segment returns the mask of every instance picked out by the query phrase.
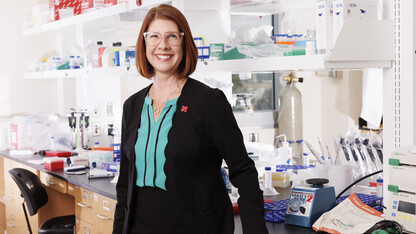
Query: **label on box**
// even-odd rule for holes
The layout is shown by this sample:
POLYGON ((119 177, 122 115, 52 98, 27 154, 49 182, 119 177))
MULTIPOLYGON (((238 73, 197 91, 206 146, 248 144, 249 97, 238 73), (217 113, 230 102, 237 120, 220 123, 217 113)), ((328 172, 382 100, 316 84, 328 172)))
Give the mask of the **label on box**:
POLYGON ((223 60, 224 58, 224 43, 211 43, 209 48, 209 52, 210 60, 223 60))
POLYGON ((300 192, 296 192, 292 190, 292 192, 289 201, 288 207, 286 211, 286 214, 288 214, 300 216, 309 217, 311 208, 313 203, 314 195, 316 195, 312 192, 304 192, 298 191, 300 192))

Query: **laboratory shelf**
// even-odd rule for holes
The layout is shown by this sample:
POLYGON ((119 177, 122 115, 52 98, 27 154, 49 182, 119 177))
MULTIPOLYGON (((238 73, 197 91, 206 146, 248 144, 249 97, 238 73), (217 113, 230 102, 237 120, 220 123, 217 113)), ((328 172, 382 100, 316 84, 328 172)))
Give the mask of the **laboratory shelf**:
POLYGON ((298 10, 302 8, 312 8, 316 7, 315 1, 305 0, 293 0, 289 1, 285 0, 230 0, 230 14, 233 15, 257 15, 255 16, 264 15, 276 14, 294 10, 298 10))
POLYGON ((197 71, 202 73, 214 71, 241 72, 272 71, 289 70, 311 70, 332 69, 336 70, 351 69, 378 68, 391 68, 394 57, 395 50, 394 45, 394 20, 351 20, 344 23, 344 24, 331 52, 327 54, 308 55, 300 56, 290 56, 255 58, 234 60, 208 61, 198 64, 197 71))
MULTIPOLYGON (((44 79, 67 78, 72 78, 81 77, 85 75, 90 70, 84 69, 69 69, 67 70, 56 70, 52 71, 32 72, 28 72, 24 73, 24 79, 44 79)), ((105 76, 108 77, 114 76, 112 77, 127 76, 137 76, 139 75, 134 66, 132 69, 127 69, 127 67, 107 67, 105 68, 93 68, 92 71, 95 77, 103 77, 105 76)))
POLYGON ((82 14, 66 18, 51 22, 45 23, 37 27, 28 28, 23 30, 23 35, 27 36, 50 31, 57 31, 61 30, 66 27, 93 21, 101 19, 108 17, 120 15, 120 14, 133 11, 148 11, 152 7, 164 3, 169 3, 172 1, 162 0, 142 0, 142 5, 138 6, 132 3, 124 4, 119 4, 94 11, 87 12, 82 14))

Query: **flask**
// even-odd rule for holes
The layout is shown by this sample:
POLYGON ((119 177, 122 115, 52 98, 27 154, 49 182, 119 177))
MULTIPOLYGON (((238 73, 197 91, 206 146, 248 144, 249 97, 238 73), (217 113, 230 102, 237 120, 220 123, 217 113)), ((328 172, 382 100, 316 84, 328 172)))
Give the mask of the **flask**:
POLYGON ((278 124, 279 134, 283 134, 286 135, 287 141, 293 149, 293 156, 295 160, 301 158, 302 154, 303 131, 302 122, 302 97, 300 91, 296 87, 295 82, 303 82, 303 78, 296 78, 292 72, 288 77, 284 77, 283 80, 287 81, 285 88, 282 91, 279 97, 279 101, 278 124))

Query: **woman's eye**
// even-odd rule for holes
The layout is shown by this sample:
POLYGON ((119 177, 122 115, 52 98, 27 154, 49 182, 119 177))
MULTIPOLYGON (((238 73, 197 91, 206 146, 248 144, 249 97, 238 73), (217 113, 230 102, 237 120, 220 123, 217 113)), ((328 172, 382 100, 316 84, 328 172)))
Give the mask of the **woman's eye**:
POLYGON ((179 37, 175 34, 169 34, 168 33, 167 38, 171 38, 175 39, 179 37))
POLYGON ((153 38, 156 39, 160 37, 156 34, 152 34, 151 33, 150 38, 153 38))

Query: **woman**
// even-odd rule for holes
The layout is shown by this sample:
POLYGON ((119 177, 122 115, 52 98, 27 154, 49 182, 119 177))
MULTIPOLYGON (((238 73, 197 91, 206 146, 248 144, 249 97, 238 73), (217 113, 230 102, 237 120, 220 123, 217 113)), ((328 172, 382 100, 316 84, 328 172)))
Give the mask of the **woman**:
POLYGON ((226 161, 230 171, 230 180, 240 193, 239 205, 244 233, 268 233, 265 223, 262 192, 259 188, 256 170, 252 161, 247 155, 242 136, 225 95, 220 90, 211 88, 193 79, 188 77, 195 69, 198 57, 196 47, 188 23, 180 11, 169 5, 163 4, 150 10, 144 20, 136 46, 136 65, 140 74, 148 79, 153 78, 153 84, 131 96, 125 103, 123 108, 120 176, 117 185, 117 203, 113 233, 181 233, 209 233, 216 234, 234 232, 234 222, 232 206, 220 171, 222 160, 226 161))

